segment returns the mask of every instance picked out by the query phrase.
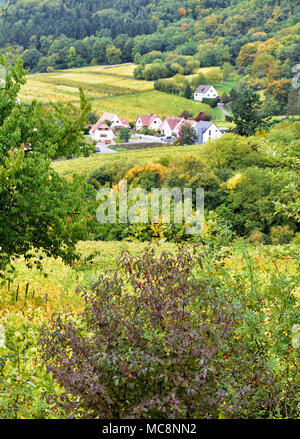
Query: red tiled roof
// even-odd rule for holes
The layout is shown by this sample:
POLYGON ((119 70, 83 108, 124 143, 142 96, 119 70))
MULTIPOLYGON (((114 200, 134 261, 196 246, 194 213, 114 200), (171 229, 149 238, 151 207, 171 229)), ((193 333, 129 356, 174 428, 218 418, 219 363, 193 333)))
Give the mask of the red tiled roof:
POLYGON ((124 124, 124 125, 128 125, 129 124, 129 120, 126 118, 120 118, 121 122, 125 123, 124 124))
POLYGON ((105 129, 110 128, 106 123, 101 121, 101 118, 96 124, 92 126, 91 131, 93 133, 98 129, 105 129))
POLYGON ((164 122, 167 122, 169 126, 171 129, 171 130, 175 129, 178 124, 184 120, 185 119, 179 118, 181 117, 177 117, 173 116, 175 117, 167 117, 164 122))
POLYGON ((154 119, 159 118, 159 116, 158 115, 150 113, 151 114, 144 115, 140 115, 139 117, 141 121, 143 126, 146 127, 150 126, 154 119))
POLYGON ((104 113, 103 114, 100 119, 102 122, 107 120, 110 121, 112 121, 116 116, 117 118, 119 117, 115 114, 106 112, 104 113))
POLYGON ((183 119, 180 124, 181 125, 182 125, 186 124, 191 126, 192 127, 196 125, 197 123, 196 121, 192 120, 183 119))

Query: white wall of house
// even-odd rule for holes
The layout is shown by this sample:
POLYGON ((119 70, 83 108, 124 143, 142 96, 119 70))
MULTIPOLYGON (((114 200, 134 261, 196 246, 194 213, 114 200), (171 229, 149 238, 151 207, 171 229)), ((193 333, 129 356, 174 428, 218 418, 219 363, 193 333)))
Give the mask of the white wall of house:
POLYGON ((162 123, 162 120, 159 118, 155 118, 152 122, 149 127, 150 130, 153 130, 158 131, 159 128, 162 123))
MULTIPOLYGON (((162 123, 162 120, 158 117, 156 117, 151 123, 148 127, 151 131, 152 130, 158 131, 159 128, 162 123)), ((139 117, 136 122, 136 130, 140 130, 141 129, 146 128, 143 124, 142 119, 139 117)))
POLYGON ((162 136, 171 137, 175 130, 171 130, 171 129, 167 121, 165 120, 161 125, 159 129, 162 136))
POLYGON ((140 117, 139 117, 136 122, 136 130, 139 130, 143 128, 143 125, 140 117))
POLYGON ((205 93, 195 92, 194 95, 194 100, 202 102, 201 101, 205 98, 210 98, 208 99, 216 98, 218 97, 218 93, 214 87, 212 85, 205 93))
POLYGON ((116 137, 114 133, 111 128, 107 129, 101 129, 101 127, 92 133, 91 134, 92 140, 96 141, 100 143, 109 144, 113 143, 114 138, 116 137))
POLYGON ((205 143, 210 140, 215 140, 219 138, 223 135, 219 128, 214 124, 212 124, 203 134, 203 143, 205 143))
POLYGON ((114 128, 117 126, 118 127, 125 127, 124 123, 123 123, 117 115, 115 115, 111 121, 111 127, 114 128))

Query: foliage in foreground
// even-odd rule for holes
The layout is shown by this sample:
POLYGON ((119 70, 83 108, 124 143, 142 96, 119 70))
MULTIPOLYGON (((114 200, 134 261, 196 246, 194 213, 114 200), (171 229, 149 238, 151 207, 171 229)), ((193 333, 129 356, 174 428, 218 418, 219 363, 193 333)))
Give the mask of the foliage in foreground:
POLYGON ((40 341, 47 369, 65 389, 65 393, 55 400, 71 417, 133 418, 238 418, 297 417, 296 389, 299 384, 296 361, 296 347, 292 343, 292 329, 299 317, 294 296, 295 280, 281 275, 271 277, 267 286, 256 288, 253 271, 250 265, 250 294, 246 292, 245 279, 242 275, 229 279, 221 262, 221 251, 217 258, 190 252, 183 248, 174 255, 164 252, 157 258, 154 251, 147 251, 137 259, 124 252, 118 263, 118 270, 109 277, 101 276, 91 289, 82 289, 81 293, 86 302, 86 308, 82 316, 54 317, 50 325, 45 326, 40 341))
MULTIPOLYGON (((82 182, 80 187, 78 181, 71 184, 57 174, 50 165, 52 160, 70 153, 82 151, 86 147, 82 133, 87 114, 90 108, 83 93, 80 92, 81 105, 80 110, 70 105, 50 105, 46 107, 34 101, 28 106, 21 104, 18 98, 21 85, 25 83, 26 72, 20 60, 15 66, 11 66, 5 77, 5 86, 0 89, 0 249, 0 277, 9 265, 12 269, 12 259, 23 255, 28 261, 32 256, 33 249, 43 249, 46 253, 70 261, 74 260, 76 242, 84 237, 85 231, 84 226, 86 219, 82 214, 85 210, 82 201, 82 182)), ((5 65, 5 61, 1 56, 0 66, 5 65)))

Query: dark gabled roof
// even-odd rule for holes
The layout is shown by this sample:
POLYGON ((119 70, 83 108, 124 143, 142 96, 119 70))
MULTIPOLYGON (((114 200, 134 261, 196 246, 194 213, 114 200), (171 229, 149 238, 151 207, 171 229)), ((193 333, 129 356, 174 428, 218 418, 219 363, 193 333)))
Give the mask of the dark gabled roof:
POLYGON ((197 89, 196 88, 195 93, 205 93, 213 86, 211 85, 199 85, 197 89))
POLYGON ((203 133, 214 124, 212 121, 199 121, 195 127, 193 128, 198 129, 200 130, 201 129, 203 133))

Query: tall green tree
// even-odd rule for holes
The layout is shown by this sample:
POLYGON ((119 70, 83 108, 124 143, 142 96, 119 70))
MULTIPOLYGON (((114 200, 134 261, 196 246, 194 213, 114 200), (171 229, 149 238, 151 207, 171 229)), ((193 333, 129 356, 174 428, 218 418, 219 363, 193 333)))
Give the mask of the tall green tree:
POLYGON ((300 114, 300 104, 299 99, 300 95, 298 89, 291 87, 288 98, 287 110, 287 114, 290 115, 296 115, 300 114))
POLYGON ((198 136, 196 132, 189 124, 185 123, 184 123, 181 128, 180 133, 180 138, 179 140, 181 145, 191 145, 196 144, 197 140, 198 140, 198 136))
MULTIPOLYGON (((71 262, 76 256, 75 247, 78 240, 84 238, 88 215, 85 197, 86 189, 78 179, 71 183, 57 174, 51 165, 54 158, 84 150, 85 144, 82 132, 90 108, 82 92, 80 109, 71 106, 59 105, 50 105, 46 107, 34 101, 28 106, 22 105, 18 98, 21 85, 25 83, 26 72, 20 59, 15 66, 11 67, 6 75, 4 88, 0 89, 0 276, 14 265, 15 259, 22 255, 28 262, 36 249, 44 251, 48 256, 61 257, 64 261, 71 262)), ((6 61, 2 58, 0 61, 3 66, 6 61)))
POLYGON ((232 131, 237 134, 244 136, 250 136, 261 130, 269 128, 270 124, 270 117, 262 113, 262 102, 258 93, 250 88, 241 88, 237 91, 233 91, 231 94, 231 107, 233 115, 233 120, 236 126, 232 131))
POLYGON ((192 91, 190 84, 187 83, 185 87, 183 92, 183 96, 187 99, 191 99, 193 94, 192 91))

